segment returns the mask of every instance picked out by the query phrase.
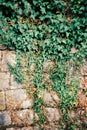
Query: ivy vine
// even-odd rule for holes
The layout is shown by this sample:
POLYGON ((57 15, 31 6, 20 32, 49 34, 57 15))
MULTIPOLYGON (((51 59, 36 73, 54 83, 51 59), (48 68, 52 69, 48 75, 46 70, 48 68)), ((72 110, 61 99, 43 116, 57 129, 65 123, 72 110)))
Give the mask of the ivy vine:
MULTIPOLYGON (((66 77, 66 73, 67 73, 65 65, 67 64, 67 61, 75 61, 79 60, 80 62, 83 58, 87 58, 87 1, 85 0, 51 0, 29 0, 31 1, 25 0, 19 0, 21 1, 15 0, 0 0, 0 44, 5 46, 9 49, 13 49, 17 52, 24 53, 28 53, 36 55, 36 60, 37 68, 34 74, 33 73, 34 79, 34 85, 37 89, 36 94, 35 92, 34 97, 38 100, 35 100, 36 108, 34 107, 35 112, 39 113, 39 108, 42 111, 40 108, 43 103, 42 99, 38 99, 38 91, 39 89, 43 89, 47 86, 42 84, 42 73, 43 62, 47 60, 47 59, 52 61, 56 63, 56 67, 50 72, 50 78, 53 82, 52 89, 57 92, 60 96, 61 100, 61 109, 67 113, 67 108, 70 108, 74 106, 74 103, 77 97, 76 95, 78 86, 77 81, 76 82, 72 81, 71 86, 71 88, 67 88, 65 83, 66 77), (69 95, 70 94, 68 93, 72 91, 72 87, 74 89, 73 91, 74 95, 73 96, 69 95), (72 54, 72 49, 73 47, 76 51, 72 54)), ((13 74, 14 72, 15 74, 15 78, 19 82, 23 82, 24 78, 23 77, 22 72, 20 72, 21 68, 21 65, 18 61, 19 65, 18 63, 14 68, 9 67, 13 74)), ((43 123, 45 119, 44 117, 42 123, 43 123)), ((42 114, 43 116, 43 112, 40 112, 42 114)))

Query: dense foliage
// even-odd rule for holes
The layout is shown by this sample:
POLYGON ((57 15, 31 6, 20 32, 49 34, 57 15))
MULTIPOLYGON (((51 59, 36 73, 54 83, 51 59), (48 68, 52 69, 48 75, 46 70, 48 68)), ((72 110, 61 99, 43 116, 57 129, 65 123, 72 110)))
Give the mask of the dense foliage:
MULTIPOLYGON (((27 54, 28 51, 29 56, 33 57, 33 55, 36 55, 36 59, 37 69, 34 75, 34 84, 37 89, 36 93, 35 94, 34 93, 36 106, 34 106, 34 110, 38 113, 41 106, 42 100, 41 98, 37 99, 40 89, 47 87, 46 85, 42 85, 42 70, 43 62, 47 59, 54 61, 56 63, 56 67, 52 70, 50 78, 53 82, 53 84, 52 88, 57 92, 58 92, 62 100, 61 103, 61 107, 62 111, 66 111, 67 113, 67 108, 70 108, 74 106, 74 103, 76 99, 77 87, 77 81, 75 84, 74 80, 71 84, 71 88, 67 88, 65 83, 66 71, 66 66, 65 68, 66 61, 70 60, 75 61, 76 59, 80 60, 87 56, 87 1, 85 0, 31 0, 19 0, 21 1, 15 0, 0 0, 0 44, 6 45, 8 49, 14 49, 18 52, 23 52, 27 54), (74 89, 73 91, 74 95, 68 95, 70 94, 68 93, 72 91, 72 87, 74 89), (73 48, 77 51, 72 52, 72 48, 73 48)), ((19 68, 22 68, 18 65, 14 68, 12 68, 14 74, 17 71, 16 77, 17 81, 21 82, 22 80, 22 75, 19 68)), ((44 118, 43 116, 42 122, 43 122, 44 118)), ((66 129, 70 129, 72 128, 68 128, 66 129)), ((43 111, 42 114, 43 115, 43 111)))
POLYGON ((78 0, 76 1, 72 0, 68 1, 60 0, 45 0, 47 1, 41 0, 33 0, 29 2, 27 0, 23 0, 19 1, 15 0, 11 1, 7 0, 1 0, 0 5, 0 16, 1 18, 0 23, 1 21, 0 27, 2 30, 0 33, 1 40, 0 44, 4 44, 8 46, 8 48, 12 48, 19 49, 23 51, 29 51, 31 50, 36 52, 40 51, 44 57, 59 61, 60 59, 64 59, 66 60, 70 58, 70 57, 69 53, 72 47, 74 47, 80 51, 81 51, 85 52, 86 48, 86 44, 87 30, 86 25, 87 27, 87 10, 86 5, 87 7, 87 1, 83 0, 78 0))

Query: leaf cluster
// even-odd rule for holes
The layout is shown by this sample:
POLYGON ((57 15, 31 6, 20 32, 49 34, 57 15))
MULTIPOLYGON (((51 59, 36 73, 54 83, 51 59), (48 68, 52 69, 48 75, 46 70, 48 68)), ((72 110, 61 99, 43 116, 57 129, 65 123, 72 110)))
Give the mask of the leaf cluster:
POLYGON ((8 46, 8 48, 12 47, 19 50, 25 51, 29 51, 31 50, 35 52, 40 52, 43 56, 52 60, 56 60, 58 61, 62 59, 69 60, 72 56, 69 55, 72 47, 74 47, 80 51, 84 50, 85 54, 83 55, 87 55, 87 52, 85 52, 87 48, 87 40, 86 42, 87 34, 87 30, 86 7, 87 2, 83 0, 79 0, 75 1, 71 0, 69 2, 62 0, 45 0, 47 1, 41 0, 33 0, 29 2, 26 0, 17 1, 17 0, 12 1, 2 0, 0 3, 1 8, 0 10, 1 16, 0 14, 1 19, 0 22, 1 22, 0 26, 1 30, 0 34, 1 40, 1 44, 4 44, 8 46))
MULTIPOLYGON (((42 108, 43 102, 41 97, 38 97, 39 93, 40 90, 47 86, 42 84, 43 74, 43 62, 47 60, 50 60, 56 63, 56 67, 51 71, 50 79, 53 81, 52 88, 56 93, 57 91, 61 98, 61 106, 60 106, 63 112, 74 107, 74 104, 77 99, 78 83, 76 80, 72 81, 70 86, 68 88, 65 82, 66 77, 67 73, 66 68, 67 61, 72 60, 70 61, 81 60, 85 57, 87 58, 87 5, 87 1, 85 0, 30 0, 11 0, 0 0, 0 44, 2 44, 8 47, 8 49, 15 49, 17 53, 18 52, 30 53, 36 55, 36 59, 34 59, 37 67, 36 68, 35 72, 33 73, 34 79, 33 78, 34 85, 37 89, 37 90, 34 94, 35 101, 34 104, 34 108, 35 112, 37 112, 40 118, 40 114, 43 115, 42 108), (73 48, 77 51, 76 52, 72 52, 72 48, 73 48)), ((21 65, 20 59, 18 57, 17 64, 14 68, 10 66, 10 69, 14 75, 16 80, 21 83, 22 83, 23 79, 23 76, 21 70, 22 66, 21 65)), ((44 123, 44 116, 41 122, 44 123)), ((67 117, 69 117, 64 116, 69 120, 67 117)), ((32 57, 33 59, 33 55, 31 55, 32 57)), ((74 128, 70 128, 68 129, 72 129, 74 128)))

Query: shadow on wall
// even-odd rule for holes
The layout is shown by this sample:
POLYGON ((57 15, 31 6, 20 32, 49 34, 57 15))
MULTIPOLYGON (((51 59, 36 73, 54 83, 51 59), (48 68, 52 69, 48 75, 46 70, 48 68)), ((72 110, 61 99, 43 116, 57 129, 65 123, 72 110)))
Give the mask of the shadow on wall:
POLYGON ((1 113, 0 111, 0 130, 6 130, 6 125, 5 127, 6 123, 5 125, 6 122, 5 120, 6 120, 4 113, 1 113))
POLYGON ((0 126, 4 126, 5 124, 5 118, 3 113, 0 113, 0 126))

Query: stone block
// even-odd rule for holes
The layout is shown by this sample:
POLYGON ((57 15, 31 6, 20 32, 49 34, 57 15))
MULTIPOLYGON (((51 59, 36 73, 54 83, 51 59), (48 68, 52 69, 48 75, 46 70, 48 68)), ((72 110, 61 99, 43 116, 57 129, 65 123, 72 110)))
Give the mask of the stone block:
POLYGON ((60 103, 60 99, 57 94, 56 92, 52 91, 48 92, 50 91, 44 90, 43 93, 43 100, 45 105, 48 106, 53 107, 57 107, 60 103))
POLYGON ((34 125, 33 130, 40 130, 39 126, 35 126, 34 125))
POLYGON ((74 47, 72 47, 70 53, 71 54, 73 54, 77 52, 78 50, 74 47))
POLYGON ((33 130, 33 128, 31 127, 25 127, 21 128, 6 128, 6 130, 33 130))
POLYGON ((35 63, 32 63, 30 66, 29 70, 32 74, 35 70, 35 66, 36 67, 35 63))
POLYGON ((69 110, 68 111, 69 118, 73 121, 73 119, 76 119, 77 115, 77 111, 69 110))
POLYGON ((7 109, 14 109, 27 108, 31 108, 33 104, 33 100, 28 94, 25 89, 14 89, 16 90, 12 90, 6 91, 6 97, 7 103, 6 101, 7 109))
POLYGON ((1 66, 2 62, 2 52, 0 50, 0 70, 1 72, 2 64, 1 66))
POLYGON ((60 111, 56 108, 46 108, 48 107, 44 108, 44 110, 45 116, 48 122, 58 122, 60 120, 61 116, 61 115, 60 111))
POLYGON ((2 71, 6 71, 7 72, 8 71, 8 67, 6 59, 6 53, 7 55, 8 51, 3 51, 2 54, 2 58, 0 66, 0 70, 2 71))
POLYGON ((21 130, 33 130, 33 127, 23 127, 25 128, 21 128, 21 130))
POLYGON ((3 50, 2 55, 1 67, 0 70, 3 71, 8 71, 8 63, 13 66, 16 64, 16 56, 14 52, 8 51, 4 51, 3 50))
POLYGON ((50 60, 48 60, 44 62, 43 67, 43 72, 47 72, 46 73, 50 72, 51 68, 52 70, 54 66, 54 62, 50 60))
POLYGON ((0 92, 0 110, 5 110, 6 106, 5 105, 5 96, 4 92, 0 92))
POLYGON ((44 128, 44 130, 59 130, 58 127, 59 126, 53 125, 45 125, 44 128))
POLYGON ((9 89, 9 85, 10 73, 8 72, 2 73, 4 72, 0 72, 0 90, 4 90, 9 89))
POLYGON ((6 62, 10 64, 11 66, 15 66, 16 64, 16 56, 15 52, 11 51, 8 51, 7 55, 6 53, 6 62))
POLYGON ((19 126, 28 126, 33 124, 34 122, 34 114, 33 110, 26 109, 24 110, 14 111, 11 113, 12 123, 14 125, 18 127, 19 126))
POLYGON ((79 91, 78 98, 79 106, 86 108, 87 108, 87 98, 85 94, 80 92, 79 91))
POLYGON ((87 89, 87 76, 81 80, 81 86, 83 86, 79 88, 87 89))
POLYGON ((10 87, 9 85, 10 89, 13 89, 22 88, 22 84, 17 83, 14 79, 14 75, 11 74, 10 77, 10 83, 9 81, 10 87))
POLYGON ((21 128, 6 128, 6 130, 21 130, 21 128))
POLYGON ((83 76, 87 76, 87 65, 84 65, 81 69, 81 73, 83 76))
POLYGON ((6 126, 11 125, 11 118, 9 112, 0 112, 0 126, 6 126))
POLYGON ((50 86, 53 84, 52 80, 50 78, 50 74, 46 73, 43 73, 43 77, 42 82, 44 84, 46 84, 50 86))
POLYGON ((3 51, 7 49, 7 46, 6 46, 2 44, 0 44, 0 50, 3 51))
POLYGON ((2 51, 0 51, 0 61, 1 63, 2 55, 2 51))

